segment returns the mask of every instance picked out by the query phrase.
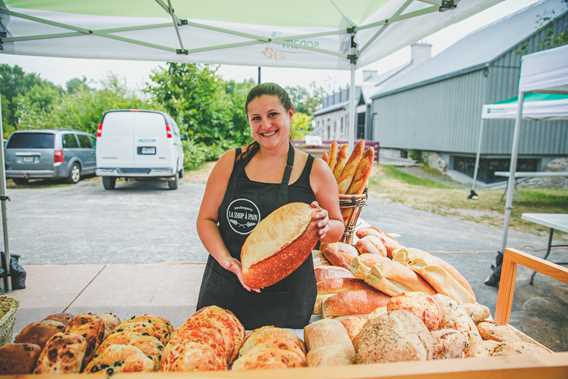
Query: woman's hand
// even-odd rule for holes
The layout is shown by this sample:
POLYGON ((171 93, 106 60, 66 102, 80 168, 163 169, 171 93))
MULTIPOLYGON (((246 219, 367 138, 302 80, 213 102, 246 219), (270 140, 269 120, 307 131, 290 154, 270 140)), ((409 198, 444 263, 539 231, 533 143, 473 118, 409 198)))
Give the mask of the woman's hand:
POLYGON ((248 287, 243 281, 242 268, 240 261, 234 258, 235 257, 230 257, 220 263, 222 267, 231 272, 235 274, 239 280, 241 284, 247 291, 251 292, 251 291, 259 293, 261 292, 261 290, 248 287))
POLYGON ((329 224, 330 220, 328 215, 328 211, 324 208, 320 207, 319 203, 317 201, 313 201, 310 205, 314 209, 312 215, 312 223, 314 223, 318 232, 319 239, 322 240, 326 235, 329 230, 329 224))

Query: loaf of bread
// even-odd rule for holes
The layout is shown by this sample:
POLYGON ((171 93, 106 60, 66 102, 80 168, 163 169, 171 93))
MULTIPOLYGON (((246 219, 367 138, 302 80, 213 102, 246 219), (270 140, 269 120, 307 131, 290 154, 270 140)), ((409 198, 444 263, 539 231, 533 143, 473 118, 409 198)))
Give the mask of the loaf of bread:
POLYGON ((350 270, 353 275, 358 279, 365 280, 370 273, 372 266, 376 265, 379 261, 379 255, 373 254, 363 254, 351 260, 350 270))
POLYGON ((66 313, 54 313, 56 314, 51 314, 44 318, 44 320, 50 320, 57 321, 62 323, 66 326, 72 320, 74 316, 72 314, 66 313))
POLYGON ((504 325, 499 325, 492 321, 482 321, 477 324, 478 330, 483 340, 493 340, 499 342, 517 342, 522 340, 516 332, 510 328, 504 325))
POLYGON ((364 278, 365 282, 377 289, 390 296, 397 296, 409 292, 422 292, 428 294, 434 294, 435 292, 431 286, 412 270, 406 266, 382 256, 375 256, 374 261, 369 265, 369 269, 363 271, 367 273, 364 278))
POLYGON ((227 370, 227 362, 221 357, 217 355, 209 345, 190 341, 188 342, 172 343, 168 343, 163 351, 161 365, 162 371, 171 372, 211 371, 227 370))
POLYGON ((352 153, 347 162, 337 181, 340 194, 345 194, 349 188, 353 180, 357 167, 363 156, 365 145, 365 141, 361 139, 355 146, 352 153))
POLYGON ((97 348, 104 338, 105 328, 104 322, 99 316, 89 313, 77 314, 70 322, 65 329, 65 333, 70 334, 77 334, 82 336, 86 339, 87 345, 85 353, 84 362, 85 364, 91 360, 97 348))
POLYGON ((8 343, 0 346, 0 375, 12 375, 31 374, 35 366, 41 351, 41 349, 38 345, 27 343, 8 343))
POLYGON ((239 356, 245 355, 254 348, 258 346, 277 346, 280 344, 287 349, 300 355, 305 355, 306 349, 303 341, 296 336, 291 330, 272 326, 266 326, 256 329, 250 334, 246 338, 239 352, 239 356))
MULTIPOLYGON (((369 318, 367 315, 352 315, 350 316, 341 316, 334 319, 337 320, 343 325, 347 332, 349 336, 349 338, 353 341, 369 318)), ((381 308, 376 308, 379 309, 381 308)), ((374 312, 377 310, 373 311, 374 312)))
POLYGON ((398 310, 369 320, 355 339, 356 363, 381 363, 417 360, 421 361, 433 359, 434 339, 421 320, 412 313, 405 311, 398 310))
POLYGON ((161 356, 164 346, 158 339, 152 336, 148 336, 125 332, 121 332, 117 333, 114 333, 105 338, 101 344, 97 349, 96 356, 100 356, 110 345, 131 345, 141 350, 148 358, 152 359, 154 370, 159 370, 161 363, 161 356))
POLYGON ((373 235, 379 237, 380 237, 386 233, 381 229, 375 226, 367 226, 369 227, 364 227, 357 229, 355 233, 358 238, 362 238, 367 236, 369 235, 373 235))
POLYGON ((162 317, 148 314, 134 316, 129 319, 122 322, 114 331, 120 331, 117 329, 126 329, 132 331, 137 331, 141 334, 147 334, 156 337, 163 344, 167 343, 173 331, 173 327, 169 321, 162 317))
POLYGON ((487 320, 491 318, 491 314, 489 309, 487 306, 477 303, 466 303, 461 305, 462 306, 467 315, 472 318, 475 323, 478 323, 487 320))
POLYGON ((318 294, 314 303, 313 315, 322 315, 322 305, 326 298, 327 298, 333 295, 334 294, 328 294, 320 295, 318 294))
POLYGON ((307 360, 309 366, 329 366, 353 363, 355 351, 351 341, 344 327, 339 321, 332 319, 323 319, 308 325, 304 328, 304 337, 306 345, 308 349, 307 360))
POLYGON ((431 332, 432 336, 434 339, 434 346, 433 359, 446 359, 463 358, 468 344, 466 336, 461 332, 454 329, 439 329, 431 332))
POLYGON ((292 202, 278 208, 261 221, 247 238, 242 246, 241 257, 243 280, 250 288, 262 288, 270 286, 284 279, 298 268, 310 254, 319 239, 316 226, 311 222, 313 210, 307 203, 292 202))
POLYGON ((312 255, 313 263, 314 267, 323 266, 327 266, 331 265, 331 264, 323 254, 320 250, 315 250, 312 255))
POLYGON ((369 147, 365 152, 356 169, 354 177, 352 182, 347 191, 348 194, 361 194, 365 191, 369 179, 372 174, 372 168, 375 157, 375 152, 373 147, 369 147))
POLYGON ((317 282, 328 279, 343 278, 355 278, 351 271, 345 268, 336 266, 320 266, 314 268, 315 278, 317 282))
POLYGON ((42 350, 46 343, 52 336, 65 330, 65 325, 59 321, 51 320, 43 320, 38 322, 32 322, 24 327, 15 338, 15 343, 26 343, 38 345, 42 350))
POLYGON ((350 263, 353 258, 358 256, 359 254, 358 250, 350 244, 339 242, 335 242, 322 245, 321 250, 324 255, 329 262, 333 265, 342 267, 349 268, 350 263))
POLYGON ((154 362, 151 358, 146 356, 139 348, 131 345, 112 344, 91 360, 84 370, 87 373, 94 373, 102 371, 109 375, 120 372, 146 372, 155 371, 154 362))
POLYGON ((393 260, 409 267, 419 274, 425 280, 439 293, 446 295, 455 300, 461 303, 476 303, 475 295, 466 279, 451 265, 441 259, 434 256, 422 250, 410 248, 402 248, 393 251, 393 260))
POLYGON ((408 292, 403 295, 392 297, 387 305, 387 311, 391 312, 395 310, 403 310, 408 311, 416 315, 425 325, 430 330, 434 330, 439 328, 443 317, 440 307, 433 297, 422 292, 408 292))
POLYGON ((321 158, 329 167, 329 157, 328 152, 326 152, 324 151, 321 158))
POLYGON ((348 157, 348 145, 344 143, 339 149, 337 156, 337 164, 336 162, 334 169, 333 167, 333 172, 337 182, 338 182, 346 164, 348 157))
POLYGON ((331 294, 353 290, 373 290, 364 281, 356 278, 335 278, 333 279, 327 279, 317 282, 317 291, 318 295, 324 295, 331 294))
POLYGON ((324 318, 351 315, 368 314, 377 308, 385 306, 388 303, 389 297, 382 293, 373 289, 366 290, 357 290, 341 292, 333 295, 325 299, 322 306, 322 314, 324 318))
POLYGON ((359 254, 374 254, 379 255, 385 257, 387 256, 387 250, 382 241, 379 237, 373 235, 369 235, 359 239, 355 244, 356 249, 358 250, 359 254))
POLYGON ((108 336, 113 333, 113 331, 121 322, 120 318, 116 315, 112 313, 108 312, 110 313, 103 313, 98 315, 103 321, 105 328, 104 339, 108 336))
POLYGON ((253 349, 248 353, 240 357, 233 363, 232 370, 236 370, 271 369, 285 368, 304 367, 307 365, 305 357, 301 357, 296 353, 289 350, 276 348, 267 348, 260 346, 260 347, 253 349))
POLYGON ((38 359, 34 374, 64 374, 79 373, 82 367, 87 347, 87 339, 78 334, 57 333, 48 340, 38 359))
POLYGON ((328 162, 328 166, 329 166, 332 172, 333 172, 334 169, 338 159, 338 145, 336 141, 333 141, 330 145, 328 162))

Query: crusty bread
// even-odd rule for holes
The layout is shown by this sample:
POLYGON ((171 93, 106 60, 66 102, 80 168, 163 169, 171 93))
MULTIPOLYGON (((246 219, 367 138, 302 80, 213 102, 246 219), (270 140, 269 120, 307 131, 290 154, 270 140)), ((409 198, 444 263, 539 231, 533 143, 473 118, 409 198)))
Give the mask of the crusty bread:
POLYGON ((57 333, 48 340, 38 359, 34 374, 64 374, 79 373, 83 363, 87 346, 87 340, 81 335, 77 334, 57 333))
POLYGON ((535 356, 551 353, 549 351, 538 345, 520 341, 512 342, 499 342, 492 340, 485 340, 480 343, 472 356, 479 357, 485 357, 508 356, 522 354, 529 354, 535 356))
POLYGON ((314 308, 312 313, 315 315, 321 315, 322 313, 322 305, 324 300, 328 297, 332 296, 334 294, 328 294, 320 295, 318 294, 314 303, 314 308))
POLYGON ((371 254, 362 254, 352 260, 349 268, 353 275, 358 279, 365 280, 369 274, 372 266, 378 263, 379 255, 371 254))
POLYGON ((314 270, 316 281, 317 282, 327 279, 342 278, 353 278, 354 276, 351 271, 345 268, 336 266, 330 266, 323 266, 315 267, 314 270))
POLYGON ((352 259, 360 254, 359 253, 358 250, 350 244, 340 242, 331 243, 325 244, 321 247, 321 251, 329 262, 333 265, 339 266, 343 267, 348 268, 352 259))
POLYGON ((137 347, 130 345, 112 344, 91 360, 84 370, 87 373, 94 373, 102 371, 109 375, 119 372, 146 372, 155 371, 154 362, 151 358, 146 356, 143 351, 137 347))
POLYGON ((307 365, 305 356, 300 356, 295 352, 289 350, 276 348, 277 347, 267 348, 260 346, 258 348, 254 348, 248 353, 240 357, 233 363, 232 370, 238 371, 239 370, 266 369, 304 367, 307 365))
POLYGON ((32 322, 24 327, 15 338, 15 343, 26 343, 38 345, 42 349, 50 338, 57 333, 63 332, 65 329, 65 325, 59 321, 51 320, 43 320, 39 322, 32 322))
POLYGON ((362 238, 369 235, 374 235, 379 237, 385 234, 383 230, 375 226, 371 226, 367 227, 364 227, 357 229, 355 233, 358 238, 362 238))
POLYGON ((466 303, 461 305, 468 316, 470 316, 475 323, 478 323, 487 320, 491 318, 491 314, 489 309, 487 306, 477 303, 466 303))
POLYGON ((353 363, 355 351, 351 341, 344 327, 339 321, 332 319, 323 319, 308 325, 304 328, 304 337, 306 345, 308 349, 307 360, 309 366, 327 366, 353 363))
POLYGON ((356 363, 381 363, 418 360, 422 361, 432 359, 434 341, 432 336, 420 319, 410 312, 397 310, 384 315, 369 319, 361 331, 355 339, 354 344, 357 352, 356 363))
POLYGON ((521 341, 520 337, 510 328, 504 325, 499 325, 492 321, 482 321, 477 324, 478 330, 483 340, 493 340, 499 342, 512 342, 521 341))
POLYGON ((38 345, 27 343, 8 343, 0 346, 0 375, 8 375, 31 374, 35 366, 41 351, 41 349, 38 345))
POLYGON ((320 250, 314 250, 312 254, 313 263, 314 267, 323 266, 327 266, 331 265, 331 264, 323 254, 320 250))
POLYGON ((463 358, 468 342, 465 334, 454 329, 439 329, 431 332, 432 336, 434 339, 434 346, 433 359, 446 359, 463 358))
POLYGON ((68 313, 54 313, 56 314, 51 314, 45 317, 44 320, 52 320, 57 321, 62 323, 66 326, 73 318, 74 317, 72 314, 68 313))
POLYGON ((248 354, 251 350, 257 346, 262 345, 264 346, 277 344, 280 342, 286 341, 286 348, 300 355, 305 355, 306 350, 303 341, 296 336, 291 330, 272 326, 263 326, 252 331, 252 333, 247 336, 239 352, 239 357, 248 354))
POLYGON ((434 330, 439 328, 443 315, 439 306, 432 296, 426 294, 421 292, 408 292, 403 295, 392 297, 387 305, 387 311, 391 312, 395 310, 405 310, 417 315, 429 330, 434 330))
POLYGON ((327 279, 317 282, 317 291, 318 295, 332 294, 352 290, 364 290, 371 289, 363 280, 355 278, 334 278, 330 279, 327 279))
POLYGON ((349 188, 353 180, 357 167, 363 156, 365 144, 365 140, 360 140, 355 146, 352 153, 347 162, 337 181, 340 194, 345 194, 349 188))
POLYGON ((112 313, 108 312, 110 313, 106 313, 98 314, 98 315, 103 321, 105 328, 104 338, 105 338, 110 335, 113 331, 121 322, 120 318, 116 315, 112 313))
MULTIPOLYGON (((348 334, 350 339, 353 341, 369 318, 367 315, 351 315, 349 316, 341 316, 334 319, 337 320, 343 325, 346 330, 348 334)), ((379 309, 381 308, 376 308, 379 309)), ((374 312, 377 310, 373 311, 374 312)))
POLYGON ((351 315, 367 314, 379 307, 385 306, 390 298, 386 295, 373 289, 368 289, 366 290, 357 290, 341 292, 333 295, 325 299, 322 306, 322 314, 324 318, 351 315))
POLYGON ((310 350, 307 355, 307 365, 310 367, 314 367, 337 366, 350 365, 354 363, 355 353, 353 346, 339 345, 332 345, 328 346, 322 347, 316 349, 310 350))
POLYGON ((393 261, 388 258, 374 255, 376 257, 368 269, 364 271, 367 274, 363 277, 366 283, 375 288, 390 296, 394 296, 403 295, 404 293, 417 291, 429 294, 434 294, 435 292, 432 287, 411 269, 397 262, 393 261))
POLYGON ((358 250, 359 254, 366 254, 366 253, 379 255, 385 257, 387 256, 387 250, 382 241, 379 237, 373 235, 369 235, 359 239, 355 244, 356 249, 358 250))
POLYGON ((366 189, 369 177, 372 175, 372 170, 373 164, 375 157, 375 152, 373 147, 369 147, 365 152, 363 157, 360 161, 357 167, 354 175, 353 180, 346 193, 351 194, 362 194, 366 189))
POLYGON ((338 159, 338 145, 336 141, 334 141, 330 144, 328 160, 328 165, 330 168, 333 173, 334 169, 338 159))
POLYGON ((316 226, 311 222, 313 210, 309 204, 294 202, 285 205, 275 210, 259 223, 245 241, 241 251, 241 258, 243 278, 244 282, 252 288, 262 288, 270 286, 282 280, 296 270, 310 254, 319 239, 316 226))
POLYGON ((163 350, 161 365, 162 371, 173 372, 208 371, 227 370, 227 363, 223 358, 216 355, 212 348, 208 345, 190 341, 189 342, 173 343, 169 342, 163 350))
POLYGON ((110 345, 131 345, 136 347, 142 351, 146 356, 153 360, 154 370, 158 370, 160 367, 161 356, 164 346, 158 339, 152 336, 148 336, 125 332, 120 332, 118 333, 114 333, 105 338, 101 344, 97 349, 96 355, 98 356, 104 352, 110 345))
POLYGON ((333 172, 337 182, 339 182, 340 177, 342 173, 347 162, 348 156, 348 145, 344 143, 339 149, 337 156, 337 162, 334 167, 333 172))
POLYGON ((451 265, 439 258, 419 249, 407 248, 401 248, 393 251, 393 260, 409 267, 415 271, 433 287, 437 292, 448 296, 461 303, 476 303, 475 295, 466 279, 451 265))
POLYGON ((122 322, 118 327, 123 327, 127 325, 134 324, 141 324, 141 323, 152 326, 152 328, 149 328, 145 331, 149 334, 159 339, 163 344, 167 343, 173 331, 173 327, 171 323, 166 319, 162 317, 156 315, 148 314, 143 314, 134 316, 129 319, 122 322))
POLYGON ((77 314, 70 322, 65 329, 65 333, 69 333, 81 335, 86 338, 87 346, 85 353, 84 362, 85 364, 91 360, 97 348, 104 338, 105 328, 104 322, 99 316, 89 313, 77 314))

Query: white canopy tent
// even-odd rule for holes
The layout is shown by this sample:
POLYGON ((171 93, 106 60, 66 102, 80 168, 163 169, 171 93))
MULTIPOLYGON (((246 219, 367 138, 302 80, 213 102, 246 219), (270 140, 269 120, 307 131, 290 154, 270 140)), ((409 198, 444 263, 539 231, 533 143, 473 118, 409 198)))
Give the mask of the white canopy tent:
MULTIPOLYGON (((355 70, 383 58, 392 53, 443 28, 484 10, 503 0, 278 0, 249 0, 245 1, 223 0, 200 1, 164 0, 100 0, 96 1, 60 0, 0 0, 0 53, 38 56, 161 61, 311 68, 318 69, 342 69, 351 71, 351 94, 355 93, 355 70)), ((355 97, 351 95, 349 139, 353 144, 355 133, 355 97)), ((4 163, 0 162, 0 196, 6 197, 4 163)), ((2 203, 4 230, 4 249, 9 252, 4 200, 2 203)))
MULTIPOLYGON (((536 118, 544 113, 543 108, 549 107, 551 119, 564 119, 568 111, 565 107, 566 103, 561 96, 556 97, 556 104, 548 105, 538 104, 538 100, 534 106, 527 100, 535 97, 534 93, 543 94, 568 94, 568 45, 524 56, 522 60, 518 96, 515 106, 509 105, 513 107, 515 114, 515 124, 513 137, 511 158, 506 199, 501 252, 505 250, 508 240, 508 234, 515 185, 515 176, 517 165, 519 138, 523 118, 536 118)), ((491 107, 498 110, 498 106, 490 106, 484 110, 484 115, 489 115, 491 107)), ((500 274, 500 267, 498 267, 493 276, 496 280, 500 274)), ((510 118, 510 110, 503 112, 503 118, 510 118)))

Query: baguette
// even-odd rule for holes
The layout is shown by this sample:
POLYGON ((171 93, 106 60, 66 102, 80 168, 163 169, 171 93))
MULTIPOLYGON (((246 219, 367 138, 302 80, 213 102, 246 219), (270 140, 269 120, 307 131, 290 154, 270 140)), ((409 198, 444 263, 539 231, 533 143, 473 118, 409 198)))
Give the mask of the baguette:
POLYGON ((355 146, 352 153, 343 170, 337 182, 338 182, 339 193, 344 195, 347 191, 353 180, 357 167, 363 156, 365 144, 364 140, 360 140, 355 146))
POLYGON ((385 257, 387 256, 387 250, 379 236, 369 235, 358 240, 355 245, 356 248, 359 252, 359 254, 364 254, 368 253, 377 255, 385 257))
POLYGON ((351 290, 370 289, 370 288, 363 280, 355 278, 331 278, 316 282, 318 296, 337 293, 351 290))
POLYGON ((333 171, 337 162, 338 158, 338 146, 336 141, 333 141, 330 146, 328 160, 328 164, 333 173, 333 171))
POLYGON ((328 152, 326 152, 324 151, 321 158, 329 167, 329 159, 328 152))
POLYGON ((340 242, 325 244, 321 247, 321 250, 326 259, 333 265, 348 268, 352 259, 360 254, 359 253, 358 250, 354 247, 352 245, 340 242))
POLYGON ((314 269, 315 277, 317 282, 325 279, 338 278, 352 278, 354 277, 350 270, 342 267, 334 266, 319 266, 314 269))
POLYGON ((330 294, 318 294, 316 297, 315 303, 314 304, 314 308, 312 313, 315 315, 321 315, 322 313, 322 305, 324 300, 328 297, 332 296, 334 294, 332 293, 330 294))
POLYGON ((338 152, 337 157, 337 162, 334 167, 333 172, 337 182, 339 182, 339 179, 344 168, 346 164, 348 155, 348 146, 349 145, 346 144, 342 145, 338 152))
POLYGON ((441 259, 421 250, 409 248, 401 248, 393 251, 393 260, 398 262, 411 268, 426 280, 438 293, 446 295, 455 300, 461 303, 476 303, 475 295, 466 279, 452 266, 441 259))
POLYGON ((369 274, 371 270, 371 266, 372 266, 378 263, 378 255, 370 254, 363 254, 353 259, 349 268, 354 276, 359 279, 364 280, 369 274))
POLYGON ((426 294, 434 294, 436 293, 431 286, 412 270, 406 266, 382 256, 378 256, 370 267, 370 269, 364 279, 366 283, 386 294, 390 296, 399 296, 409 292, 422 292, 426 294))
POLYGON ((380 292, 373 289, 369 289, 365 290, 358 290, 342 292, 333 295, 323 301, 322 312, 324 318, 351 315, 368 314, 377 308, 386 306, 390 297, 380 292))
POLYGON ((354 175, 353 180, 347 191, 348 194, 362 194, 367 186, 368 180, 372 173, 372 169, 373 163, 375 156, 375 152, 373 147, 369 147, 365 152, 364 156, 360 161, 358 165, 354 175))

